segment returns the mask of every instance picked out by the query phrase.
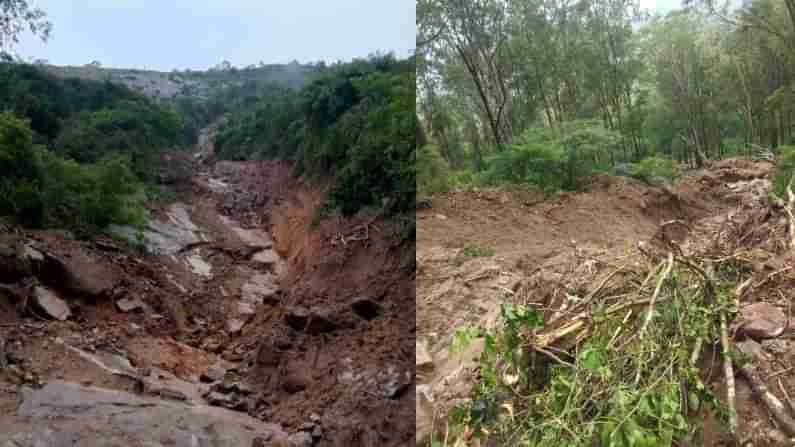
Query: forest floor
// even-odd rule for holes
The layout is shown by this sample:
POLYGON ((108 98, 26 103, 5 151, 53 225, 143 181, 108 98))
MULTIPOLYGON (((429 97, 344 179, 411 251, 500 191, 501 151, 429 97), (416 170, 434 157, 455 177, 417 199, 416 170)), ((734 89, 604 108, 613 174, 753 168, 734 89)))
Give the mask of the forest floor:
MULTIPOLYGON (((595 174, 582 192, 558 194, 548 199, 523 189, 502 188, 452 192, 432 197, 430 206, 417 211, 417 415, 418 445, 428 445, 430 432, 445 434, 445 414, 456 404, 467 400, 478 375, 477 360, 484 344, 475 342, 462 352, 453 354, 450 347, 456 329, 470 325, 493 328, 498 324, 500 304, 522 300, 542 310, 546 319, 563 314, 574 283, 597 284, 624 266, 637 265, 648 252, 666 253, 673 245, 688 253, 718 245, 744 255, 753 270, 750 290, 741 297, 740 313, 752 303, 767 302, 787 315, 782 331, 761 340, 762 349, 752 360, 771 391, 784 402, 789 401, 780 389, 795 391, 795 327, 788 325, 795 276, 788 276, 795 259, 788 246, 787 215, 781 204, 773 204, 768 195, 773 163, 732 158, 716 163, 705 169, 689 173, 673 187, 655 187, 627 178, 595 174)), ((792 434, 774 420, 741 375, 737 376, 736 395, 740 439, 753 439, 753 445, 785 445, 792 434)), ((726 427, 702 413, 703 429, 703 446, 727 445, 726 427)), ((724 378, 719 367, 706 359, 701 368, 707 382, 721 400, 725 398, 724 378)), ((746 338, 741 331, 733 332, 736 341, 746 338)))
POLYGON ((211 138, 203 138, 199 153, 169 153, 162 160, 166 169, 171 163, 176 200, 152 205, 152 218, 142 235, 148 254, 117 239, 137 237, 130 228, 115 229, 120 236, 81 241, 62 231, 30 231, 8 225, 0 230, 0 446, 299 446, 400 446, 412 444, 413 424, 414 261, 412 242, 403 240, 395 222, 363 215, 348 219, 333 217, 313 223, 324 189, 295 178, 286 162, 214 162, 211 138))

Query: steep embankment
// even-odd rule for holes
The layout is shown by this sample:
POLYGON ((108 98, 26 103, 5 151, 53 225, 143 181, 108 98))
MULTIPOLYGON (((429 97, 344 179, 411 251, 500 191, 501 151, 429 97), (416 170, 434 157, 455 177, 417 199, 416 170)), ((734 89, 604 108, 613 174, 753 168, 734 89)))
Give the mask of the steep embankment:
POLYGON ((326 220, 315 228, 310 224, 321 191, 294 179, 284 163, 212 163, 212 130, 207 131, 197 154, 171 153, 163 156, 164 180, 174 182, 176 201, 154 206, 151 220, 141 234, 124 227, 113 231, 143 243, 150 252, 146 255, 108 237, 82 242, 63 232, 5 228, 0 247, 0 304, 3 310, 0 340, 0 444, 11 439, 20 444, 71 442, 81 445, 184 445, 249 446, 257 438, 267 441, 290 437, 291 446, 405 445, 413 436, 413 369, 413 245, 400 240, 387 222, 377 219, 326 220))

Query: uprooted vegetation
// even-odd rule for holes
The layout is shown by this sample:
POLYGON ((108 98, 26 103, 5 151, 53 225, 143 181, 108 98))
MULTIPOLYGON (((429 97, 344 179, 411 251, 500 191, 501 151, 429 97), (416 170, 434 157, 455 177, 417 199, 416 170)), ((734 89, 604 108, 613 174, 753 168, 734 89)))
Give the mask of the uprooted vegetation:
MULTIPOLYGON (((450 337, 428 338, 427 320, 418 316, 421 338, 431 341, 431 357, 436 369, 418 389, 418 412, 422 401, 435 405, 434 436, 426 445, 571 445, 575 446, 714 445, 751 440, 767 445, 782 445, 795 434, 795 414, 789 391, 792 387, 789 319, 792 258, 788 193, 781 199, 768 192, 772 185, 766 178, 794 174, 785 162, 778 165, 775 174, 766 162, 727 160, 683 179, 672 192, 679 197, 683 212, 664 212, 639 209, 658 220, 645 237, 642 232, 622 244, 610 243, 603 249, 593 238, 600 229, 568 233, 580 218, 574 217, 561 230, 577 239, 549 254, 536 247, 539 258, 506 252, 506 258, 519 257, 515 267, 500 260, 473 261, 460 267, 462 285, 474 293, 494 294, 493 304, 476 301, 490 316, 455 322, 458 329, 450 337), (470 368, 464 359, 468 357, 475 360, 470 368)), ((437 271, 438 255, 425 253, 419 262, 418 305, 440 299, 445 289, 459 290, 448 269, 437 271), (429 288, 430 275, 442 275, 443 283, 429 288), (429 289, 432 296, 419 296, 429 289)), ((592 190, 552 204, 532 205, 528 214, 551 217, 550 210, 558 209, 573 217, 583 214, 583 203, 605 200, 592 190)), ((433 211, 449 213, 438 225, 455 227, 450 212, 466 212, 468 207, 457 202, 433 211)), ((439 221, 431 217, 420 220, 420 239, 428 237, 429 223, 439 221)), ((507 215, 514 215, 513 201, 502 193, 507 215)), ((603 217, 612 220, 612 204, 602 203, 603 217)), ((497 244, 511 237, 495 233, 497 244)), ((529 241, 543 241, 544 236, 526 236, 529 241)), ((514 245, 529 246, 518 237, 514 245)), ((613 185, 605 194, 617 194, 613 185)))

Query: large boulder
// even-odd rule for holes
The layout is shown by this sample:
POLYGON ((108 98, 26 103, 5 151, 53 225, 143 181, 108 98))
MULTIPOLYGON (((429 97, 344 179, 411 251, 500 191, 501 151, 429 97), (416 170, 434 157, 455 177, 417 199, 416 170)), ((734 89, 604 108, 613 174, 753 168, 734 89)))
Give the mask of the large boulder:
POLYGON ((95 298, 108 294, 118 282, 118 274, 111 266, 101 261, 95 257, 82 252, 77 251, 65 256, 46 255, 47 267, 46 277, 42 278, 43 281, 57 282, 58 286, 77 294, 95 298))
POLYGON ((11 440, 15 446, 61 445, 100 446, 193 446, 226 447, 250 446, 256 438, 272 439, 285 438, 286 434, 276 425, 265 423, 242 413, 204 405, 187 405, 183 403, 143 397, 118 391, 82 386, 61 381, 51 381, 43 389, 25 391, 16 416, 6 416, 4 421, 14 424, 12 418, 19 418, 20 425, 27 428, 23 431, 7 431, 0 433, 0 446, 11 440))

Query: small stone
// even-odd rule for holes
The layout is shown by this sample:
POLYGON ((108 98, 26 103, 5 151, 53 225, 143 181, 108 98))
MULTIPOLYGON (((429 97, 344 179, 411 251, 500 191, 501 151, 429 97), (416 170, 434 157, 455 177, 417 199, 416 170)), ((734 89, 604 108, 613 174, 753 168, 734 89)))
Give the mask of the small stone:
POLYGON ((762 347, 769 352, 780 355, 785 354, 790 351, 790 346, 788 341, 780 339, 769 339, 761 342, 762 347))
POLYGON ((145 304, 138 298, 124 298, 116 301, 116 305, 118 309, 122 312, 129 312, 138 309, 143 308, 145 304))
POLYGON ((432 370, 434 365, 432 357, 428 351, 427 344, 423 341, 417 341, 415 344, 415 365, 417 370, 432 370))
POLYGON ((288 443, 289 447, 311 447, 313 443, 312 437, 309 433, 305 432, 298 432, 293 434, 288 437, 288 443))
POLYGON ((226 332, 232 335, 238 335, 242 332, 242 327, 247 323, 240 319, 232 319, 227 321, 226 326, 226 332))
POLYGON ((318 414, 314 413, 313 412, 310 416, 310 420, 316 424, 318 424, 321 422, 321 418, 318 414))
POLYGON ((228 395, 215 392, 210 392, 205 398, 210 405, 223 407, 228 408, 234 408, 237 404, 234 398, 228 395))
POLYGON ((226 373, 226 369, 219 365, 211 365, 205 373, 200 376, 200 381, 205 383, 209 383, 223 380, 226 373))
POLYGON ((763 302, 758 302, 740 309, 738 317, 741 332, 748 337, 758 340, 778 337, 784 332, 787 322, 787 317, 780 309, 769 303, 763 302))
POLYGON ((71 312, 67 303, 59 297, 51 290, 42 286, 36 286, 33 291, 33 303, 48 316, 54 319, 63 321, 71 316, 71 312))
POLYGON ((307 386, 307 381, 305 377, 301 374, 297 372, 288 375, 284 380, 282 384, 282 388, 287 392, 293 394, 304 390, 307 386))
POLYGON ((447 218, 448 217, 442 214, 436 214, 435 217, 440 220, 446 220, 447 218))

